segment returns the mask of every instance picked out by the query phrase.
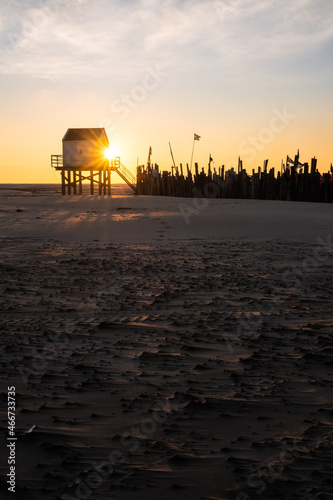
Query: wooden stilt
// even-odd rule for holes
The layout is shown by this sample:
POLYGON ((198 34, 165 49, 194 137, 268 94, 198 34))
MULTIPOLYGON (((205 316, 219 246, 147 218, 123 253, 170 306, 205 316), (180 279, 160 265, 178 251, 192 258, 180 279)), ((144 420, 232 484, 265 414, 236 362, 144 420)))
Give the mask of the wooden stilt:
POLYGON ((106 183, 107 173, 105 167, 103 170, 103 194, 106 195, 106 183))
POLYGON ((108 168, 108 195, 111 196, 111 170, 112 169, 108 168))
POLYGON ((73 190, 75 196, 77 193, 77 175, 76 171, 73 171, 73 190))
POLYGON ((62 189, 62 195, 65 195, 66 193, 65 175, 65 173, 62 169, 61 173, 61 177, 62 189))
POLYGON ((91 169, 90 174, 90 194, 93 195, 94 193, 94 179, 93 172, 91 169))
POLYGON ((102 172, 100 169, 98 172, 98 179, 99 191, 99 195, 102 195, 102 172))
POLYGON ((71 172, 69 169, 67 172, 68 191, 68 195, 71 195, 71 172))
POLYGON ((79 176, 79 194, 82 195, 82 173, 80 170, 78 174, 79 176))

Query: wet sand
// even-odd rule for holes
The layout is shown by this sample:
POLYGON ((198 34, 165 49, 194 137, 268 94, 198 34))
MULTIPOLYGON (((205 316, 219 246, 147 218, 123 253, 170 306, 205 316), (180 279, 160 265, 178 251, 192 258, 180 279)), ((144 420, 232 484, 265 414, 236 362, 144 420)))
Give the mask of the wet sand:
POLYGON ((332 382, 332 313, 333 283, 332 206, 326 205, 238 200, 197 200, 148 197, 64 197, 40 193, 21 196, 4 190, 0 195, 1 369, 2 398, 1 427, 1 476, 6 480, 7 386, 16 385, 17 462, 15 495, 7 492, 7 484, 2 483, 1 498, 52 499, 184 499, 203 500, 296 499, 332 498, 332 444, 333 431, 332 382))

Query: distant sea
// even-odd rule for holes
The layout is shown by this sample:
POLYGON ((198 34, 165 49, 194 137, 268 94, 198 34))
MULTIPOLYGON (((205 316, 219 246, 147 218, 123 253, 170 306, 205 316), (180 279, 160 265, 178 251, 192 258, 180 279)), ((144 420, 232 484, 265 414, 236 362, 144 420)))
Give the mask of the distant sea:
MULTIPOLYGON (((61 184, 49 184, 45 183, 35 184, 17 184, 10 183, 6 184, 0 184, 0 197, 8 196, 12 197, 17 196, 34 196, 61 195, 61 184)), ((111 185, 111 195, 126 196, 133 194, 133 191, 125 184, 115 184, 117 183, 111 185)), ((87 183, 82 185, 83 195, 90 195, 90 184, 87 183)), ((95 195, 98 195, 98 187, 95 185, 95 195)))

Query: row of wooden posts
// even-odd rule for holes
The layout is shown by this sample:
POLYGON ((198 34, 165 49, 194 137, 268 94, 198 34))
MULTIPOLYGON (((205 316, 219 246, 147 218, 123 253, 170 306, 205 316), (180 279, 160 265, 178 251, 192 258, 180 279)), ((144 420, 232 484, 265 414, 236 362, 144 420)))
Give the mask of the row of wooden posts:
POLYGON ((328 173, 320 174, 317 169, 317 159, 312 157, 311 164, 305 163, 300 166, 297 154, 292 165, 283 166, 276 176, 274 167, 268 171, 268 159, 264 163, 263 168, 259 167, 256 173, 254 169, 251 176, 243 167, 242 162, 239 158, 237 172, 232 168, 226 171, 224 166, 220 167, 217 172, 215 167, 212 172, 210 162, 208 168, 208 173, 204 173, 204 169, 199 173, 199 167, 196 162, 194 175, 186 165, 186 175, 184 175, 182 163, 179 167, 173 167, 171 173, 167 171, 160 172, 158 165, 139 166, 137 170, 137 185, 136 194, 141 195, 151 195, 185 197, 231 198, 321 202, 333 202, 333 169, 332 164, 328 173))
POLYGON ((68 195, 74 194, 74 195, 83 193, 83 183, 85 180, 89 181, 90 187, 90 194, 94 195, 95 192, 94 187, 97 183, 99 195, 111 195, 111 168, 108 167, 103 169, 87 171, 72 169, 61 169, 61 186, 62 195, 66 195, 66 187, 68 195))

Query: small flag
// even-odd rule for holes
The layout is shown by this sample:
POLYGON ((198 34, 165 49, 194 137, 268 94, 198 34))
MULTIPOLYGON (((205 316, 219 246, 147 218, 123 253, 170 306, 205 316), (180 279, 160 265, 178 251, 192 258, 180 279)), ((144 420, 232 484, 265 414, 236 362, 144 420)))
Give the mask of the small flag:
POLYGON ((214 162, 213 158, 211 156, 210 154, 209 163, 214 162))
POLYGON ((194 140, 198 140, 199 141, 201 137, 201 136, 198 135, 194 133, 194 140))
POLYGON ((149 156, 153 155, 152 154, 152 149, 150 146, 149 151, 149 156))
POLYGON ((287 158, 287 163, 294 164, 294 162, 288 155, 287 158))
POLYGON ((301 168, 304 167, 304 164, 303 164, 298 161, 297 164, 297 168, 301 168))

